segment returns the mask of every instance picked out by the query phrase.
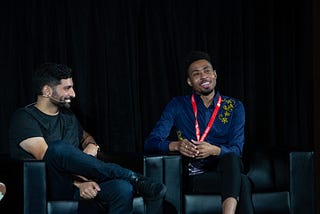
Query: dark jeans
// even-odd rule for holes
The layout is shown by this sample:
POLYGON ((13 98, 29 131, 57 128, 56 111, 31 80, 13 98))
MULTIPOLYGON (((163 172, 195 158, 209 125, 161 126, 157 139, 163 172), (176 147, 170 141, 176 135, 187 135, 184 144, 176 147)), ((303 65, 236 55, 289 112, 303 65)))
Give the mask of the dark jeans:
MULTIPOLYGON (((51 200, 66 200, 79 199, 79 192, 73 184, 74 175, 80 175, 85 177, 98 183, 101 189, 95 199, 88 201, 99 210, 99 207, 107 209, 108 213, 133 213, 133 207, 132 205, 134 192, 133 188, 129 181, 130 178, 133 172, 131 170, 123 168, 116 164, 103 162, 90 155, 85 154, 80 150, 69 144, 62 141, 57 141, 49 144, 45 155, 43 159, 46 163, 47 168, 48 196, 51 200)), ((87 209, 91 213, 90 203, 85 202, 86 206, 83 207, 80 199, 79 207, 81 212, 86 213, 87 209)))
POLYGON ((251 191, 251 183, 247 176, 241 173, 243 169, 243 165, 241 159, 237 157, 234 153, 229 153, 220 158, 216 160, 215 167, 210 171, 201 174, 190 176, 188 178, 187 186, 185 187, 187 191, 195 193, 212 193, 221 194, 221 198, 222 202, 229 197, 233 197, 238 200, 237 213, 246 214, 250 214, 254 213, 251 191))

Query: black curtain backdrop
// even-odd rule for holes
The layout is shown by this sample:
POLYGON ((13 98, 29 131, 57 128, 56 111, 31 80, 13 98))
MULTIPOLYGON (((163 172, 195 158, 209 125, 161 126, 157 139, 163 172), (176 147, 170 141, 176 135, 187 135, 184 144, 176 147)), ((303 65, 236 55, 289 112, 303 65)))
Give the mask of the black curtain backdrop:
POLYGON ((35 67, 44 62, 55 62, 67 64, 74 70, 74 79, 77 96, 72 105, 73 111, 77 114, 84 128, 94 135, 104 151, 143 152, 143 142, 159 117, 166 103, 174 96, 190 93, 182 66, 183 58, 190 50, 201 50, 209 52, 213 56, 218 75, 218 87, 221 93, 241 99, 246 107, 246 148, 250 149, 255 147, 298 150, 307 150, 314 149, 314 102, 313 67, 314 61, 313 52, 313 2, 309 0, 297 0, 293 1, 281 0, 203 0, 199 1, 173 0, 164 1, 140 0, 54 1, 32 0, 22 1, 9 0, 1 2, 0 17, 0 32, 1 106, 0 153, 8 155, 8 126, 10 117, 15 109, 34 102, 35 98, 31 92, 31 75, 35 67))

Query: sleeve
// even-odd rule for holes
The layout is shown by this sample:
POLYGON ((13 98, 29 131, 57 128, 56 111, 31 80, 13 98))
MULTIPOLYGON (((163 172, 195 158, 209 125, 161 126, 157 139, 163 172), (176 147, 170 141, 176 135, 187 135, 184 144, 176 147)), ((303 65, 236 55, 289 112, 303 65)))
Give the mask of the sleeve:
POLYGON ((228 143, 226 144, 221 145, 221 151, 220 156, 224 155, 224 154, 233 152, 234 153, 241 157, 244 143, 245 139, 244 135, 245 121, 245 110, 243 105, 241 101, 237 101, 237 105, 235 107, 232 118, 232 122, 228 133, 228 143))
POLYGON ((41 137, 43 136, 40 128, 39 125, 36 120, 34 120, 32 116, 28 113, 22 109, 19 109, 13 114, 10 122, 9 131, 10 156, 13 158, 22 159, 34 159, 34 157, 33 156, 22 149, 19 144, 24 140, 31 137, 41 137))
POLYGON ((22 109, 18 109, 13 115, 10 123, 9 134, 9 140, 11 144, 17 144, 17 145, 22 141, 28 138, 33 137, 43 137, 43 135, 40 127, 37 121, 28 113, 22 109))
POLYGON ((150 153, 160 152, 161 153, 168 153, 169 151, 169 145, 171 141, 167 139, 170 134, 172 128, 174 124, 174 122, 177 104, 173 98, 166 106, 160 118, 157 122, 155 126, 147 138, 144 145, 144 151, 150 153))

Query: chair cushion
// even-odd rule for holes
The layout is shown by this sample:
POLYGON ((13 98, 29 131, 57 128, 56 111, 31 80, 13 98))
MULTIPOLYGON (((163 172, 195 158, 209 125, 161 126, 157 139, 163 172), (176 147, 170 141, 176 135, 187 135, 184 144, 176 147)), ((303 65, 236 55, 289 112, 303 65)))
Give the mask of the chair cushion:
POLYGON ((252 198, 255 210, 255 214, 289 214, 290 212, 290 196, 289 192, 285 191, 283 192, 279 192, 259 193, 253 193, 252 198))
MULTIPOLYGON (((48 201, 47 207, 48 211, 48 214, 77 214, 78 212, 78 208, 79 204, 78 201, 48 201)), ((144 206, 144 202, 142 197, 135 197, 133 202, 134 214, 143 214, 145 209, 144 206)), ((86 201, 82 201, 80 206, 86 206, 86 201)), ((102 212, 100 213, 106 213, 101 211, 103 210, 98 210, 102 212)), ((92 208, 92 206, 89 207, 92 208)))
POLYGON ((49 214, 77 214, 78 206, 78 202, 76 201, 48 201, 47 205, 48 213, 49 214))
POLYGON ((184 204, 184 213, 187 214, 204 214, 208 213, 213 214, 215 213, 220 214, 222 210, 221 205, 221 197, 220 195, 190 194, 186 194, 183 196, 184 204))
MULTIPOLYGON (((290 214, 290 199, 289 192, 273 192, 271 193, 254 193, 252 197, 256 214, 290 214)), ((185 194, 183 198, 184 202, 184 208, 185 214, 198 214, 196 213, 203 214, 210 213, 212 214, 217 213, 221 213, 222 208, 221 205, 221 199, 220 195, 196 194, 185 194)))

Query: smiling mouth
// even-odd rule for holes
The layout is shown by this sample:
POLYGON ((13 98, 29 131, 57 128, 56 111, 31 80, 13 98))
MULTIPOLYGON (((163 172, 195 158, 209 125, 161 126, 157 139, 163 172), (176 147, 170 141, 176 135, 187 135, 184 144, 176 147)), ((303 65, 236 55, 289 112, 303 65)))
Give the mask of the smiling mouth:
POLYGON ((204 88, 209 88, 210 86, 210 82, 204 82, 199 85, 204 88))

